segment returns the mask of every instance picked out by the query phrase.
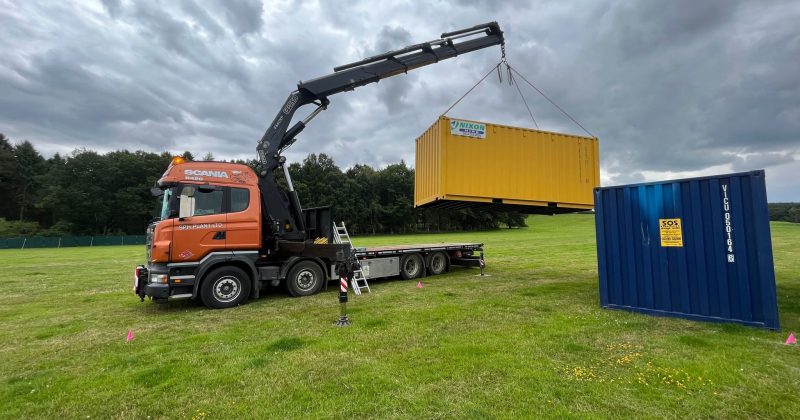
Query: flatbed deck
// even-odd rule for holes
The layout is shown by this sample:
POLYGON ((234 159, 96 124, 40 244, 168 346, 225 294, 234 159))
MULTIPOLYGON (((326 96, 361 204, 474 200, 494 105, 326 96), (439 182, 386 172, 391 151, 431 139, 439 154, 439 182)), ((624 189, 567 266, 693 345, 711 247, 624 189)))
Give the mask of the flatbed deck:
POLYGON ((355 249, 357 258, 381 257, 410 253, 427 253, 435 251, 482 251, 483 243, 439 243, 437 244, 420 244, 398 245, 393 245, 366 247, 356 247, 355 249))
POLYGON ((451 265, 470 267, 483 267, 483 243, 430 243, 426 244, 389 245, 366 247, 355 247, 355 254, 367 279, 392 277, 399 275, 405 279, 413 279, 421 276, 441 274, 449 270, 451 265))

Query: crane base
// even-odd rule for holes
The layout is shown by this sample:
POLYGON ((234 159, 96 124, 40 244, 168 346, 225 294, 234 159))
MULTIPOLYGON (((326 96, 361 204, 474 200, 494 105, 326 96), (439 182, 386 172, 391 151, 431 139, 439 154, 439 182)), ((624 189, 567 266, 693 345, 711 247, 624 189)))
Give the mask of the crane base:
POLYGON ((343 327, 350 326, 351 322, 347 316, 348 315, 343 315, 336 321, 335 325, 339 327, 343 327))

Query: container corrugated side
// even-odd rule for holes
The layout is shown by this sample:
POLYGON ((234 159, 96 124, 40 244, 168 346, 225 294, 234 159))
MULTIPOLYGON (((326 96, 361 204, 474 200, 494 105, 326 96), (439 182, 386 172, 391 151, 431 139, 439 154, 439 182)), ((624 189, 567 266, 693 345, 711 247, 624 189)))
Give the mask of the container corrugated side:
POLYGON ((577 211, 591 209, 593 205, 592 189, 599 185, 599 149, 597 139, 593 138, 478 122, 485 125, 485 138, 468 137, 452 134, 450 127, 452 121, 468 121, 441 117, 417 141, 417 177, 415 199, 415 206, 457 203, 495 204, 532 209, 543 208, 545 212, 577 211), (439 143, 439 149, 428 147, 429 142, 439 143), (438 185, 438 189, 426 187, 432 184, 438 185), (431 136, 432 131, 439 137, 431 136))
POLYGON ((602 307, 702 320, 731 322, 778 330, 779 323, 764 170, 752 172, 642 184, 600 188, 595 190, 596 227, 600 298, 602 307))

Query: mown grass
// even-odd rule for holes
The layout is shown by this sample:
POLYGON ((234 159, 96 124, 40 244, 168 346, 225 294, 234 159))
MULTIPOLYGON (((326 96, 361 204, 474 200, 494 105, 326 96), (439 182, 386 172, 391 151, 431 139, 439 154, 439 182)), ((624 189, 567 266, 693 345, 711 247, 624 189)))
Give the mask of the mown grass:
POLYGON ((259 300, 230 310, 212 311, 190 302, 165 305, 137 302, 130 290, 132 266, 143 259, 143 247, 110 247, 0 251, 0 284, 3 288, 0 312, 0 413, 1 418, 214 418, 259 417, 347 418, 358 417, 676 417, 794 417, 800 407, 800 348, 782 345, 789 331, 800 331, 800 225, 773 223, 772 230, 783 333, 737 326, 663 318, 599 309, 592 216, 530 217, 530 228, 471 233, 356 238, 356 245, 451 241, 484 241, 490 278, 475 277, 476 269, 456 269, 446 275, 425 279, 423 290, 406 280, 372 282, 373 295, 350 298, 351 328, 334 328, 338 310, 335 290, 296 300, 275 289, 259 300), (135 333, 135 341, 125 343, 128 329, 135 333))

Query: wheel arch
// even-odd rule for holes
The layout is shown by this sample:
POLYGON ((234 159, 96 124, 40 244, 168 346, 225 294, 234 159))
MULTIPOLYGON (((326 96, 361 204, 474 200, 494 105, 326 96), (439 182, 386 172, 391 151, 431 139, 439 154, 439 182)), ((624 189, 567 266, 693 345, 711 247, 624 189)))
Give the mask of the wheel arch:
POLYGON ((325 263, 321 258, 313 257, 304 257, 292 256, 283 263, 281 269, 279 276, 282 281, 285 281, 288 274, 291 269, 296 265, 301 262, 305 261, 309 261, 313 262, 319 266, 322 271, 323 275, 323 281, 328 282, 326 281, 330 280, 329 274, 330 276, 329 267, 327 269, 325 263))
POLYGON ((215 269, 224 266, 232 266, 242 269, 249 277, 250 284, 251 288, 249 297, 255 297, 258 289, 257 282, 257 271, 254 263, 252 260, 242 256, 236 256, 212 260, 199 266, 195 278, 199 280, 194 283, 192 295, 192 300, 198 297, 201 284, 205 281, 205 276, 215 269))

